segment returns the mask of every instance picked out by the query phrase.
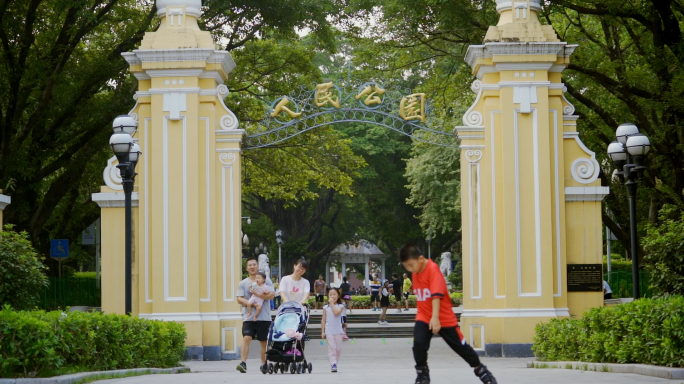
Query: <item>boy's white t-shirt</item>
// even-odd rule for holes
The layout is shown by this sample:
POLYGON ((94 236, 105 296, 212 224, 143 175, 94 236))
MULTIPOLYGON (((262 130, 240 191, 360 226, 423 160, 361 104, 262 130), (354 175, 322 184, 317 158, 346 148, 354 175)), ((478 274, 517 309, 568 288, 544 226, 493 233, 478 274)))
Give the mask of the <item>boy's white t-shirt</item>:
POLYGON ((281 279, 279 292, 284 292, 290 301, 295 301, 299 302, 304 299, 305 295, 310 292, 310 284, 308 280, 302 277, 299 281, 296 281, 289 276, 286 276, 281 279))

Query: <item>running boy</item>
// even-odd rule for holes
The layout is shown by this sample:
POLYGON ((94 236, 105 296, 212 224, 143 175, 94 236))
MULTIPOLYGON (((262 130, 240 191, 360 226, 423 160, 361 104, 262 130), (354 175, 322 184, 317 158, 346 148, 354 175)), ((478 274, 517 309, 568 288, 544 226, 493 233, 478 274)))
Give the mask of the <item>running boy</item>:
POLYGON ((497 384, 496 380, 486 366, 481 363, 477 354, 471 346, 467 344, 461 332, 455 315, 452 309, 445 281, 437 264, 431 260, 424 257, 421 252, 415 245, 407 244, 400 249, 400 259, 404 267, 413 274, 413 291, 416 297, 418 311, 414 331, 414 343, 413 350, 417 374, 415 384, 430 384, 429 370, 427 362, 428 352, 433 334, 439 334, 453 350, 465 360, 474 370, 475 374, 484 384, 497 384))

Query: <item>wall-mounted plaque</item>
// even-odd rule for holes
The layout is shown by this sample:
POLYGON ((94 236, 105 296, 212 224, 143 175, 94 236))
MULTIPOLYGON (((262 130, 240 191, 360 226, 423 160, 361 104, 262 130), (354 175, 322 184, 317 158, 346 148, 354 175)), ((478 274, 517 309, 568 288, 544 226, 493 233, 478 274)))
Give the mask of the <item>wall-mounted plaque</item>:
POLYGON ((567 292, 601 292, 603 288, 602 264, 567 264, 567 292))

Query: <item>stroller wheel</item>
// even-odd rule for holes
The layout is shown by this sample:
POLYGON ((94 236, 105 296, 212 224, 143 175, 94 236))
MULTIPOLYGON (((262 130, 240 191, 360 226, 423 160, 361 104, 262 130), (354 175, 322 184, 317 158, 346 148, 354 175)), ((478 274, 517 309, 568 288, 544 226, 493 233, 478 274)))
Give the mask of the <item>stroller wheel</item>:
POLYGON ((296 372, 296 365, 295 363, 291 363, 290 368, 290 373, 293 374, 296 372))
POLYGON ((297 364, 297 374, 301 374, 302 372, 302 368, 303 368, 301 363, 297 364))
MULTIPOLYGON (((269 363, 268 366, 268 372, 269 374, 273 374, 274 372, 274 365, 271 363, 269 363)), ((277 370, 277 365, 276 368, 277 370)))
POLYGON ((287 369, 286 368, 285 363, 280 363, 280 370, 281 374, 284 374, 285 373, 287 369))
POLYGON ((308 372, 311 373, 312 371, 312 363, 308 363, 308 372))
POLYGON ((305 358, 302 362, 302 373, 306 373, 307 371, 307 362, 305 358))

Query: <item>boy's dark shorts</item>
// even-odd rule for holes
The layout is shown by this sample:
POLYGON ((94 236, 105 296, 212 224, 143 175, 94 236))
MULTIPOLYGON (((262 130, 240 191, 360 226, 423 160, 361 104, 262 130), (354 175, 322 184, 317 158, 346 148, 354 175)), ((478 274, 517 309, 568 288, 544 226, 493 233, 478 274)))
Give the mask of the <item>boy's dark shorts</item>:
POLYGON ((401 301, 402 297, 403 296, 399 293, 400 294, 395 294, 395 299, 399 302, 401 301))
POLYGON ((373 293, 375 294, 371 294, 371 303, 374 302, 380 301, 379 294, 377 293, 373 293))
POLYGON ((259 341, 267 341, 268 337, 268 334, 271 322, 269 321, 243 321, 242 333, 243 337, 245 336, 249 336, 259 341))
POLYGON ((405 299, 409 299, 409 292, 404 292, 403 295, 405 299))
POLYGON ((324 295, 320 294, 317 294, 316 297, 316 302, 320 302, 320 303, 324 302, 324 295))

